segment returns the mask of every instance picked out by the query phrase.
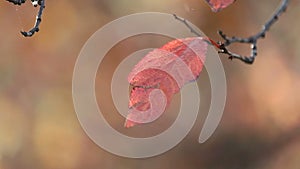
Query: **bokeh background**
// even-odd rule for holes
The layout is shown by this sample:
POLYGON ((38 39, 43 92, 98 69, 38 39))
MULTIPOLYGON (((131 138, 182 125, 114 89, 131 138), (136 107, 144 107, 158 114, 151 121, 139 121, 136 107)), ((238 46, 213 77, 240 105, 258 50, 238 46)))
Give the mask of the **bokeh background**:
MULTIPOLYGON (((162 155, 145 159, 131 159, 115 156, 103 150, 90 140, 81 127, 76 117, 72 101, 72 74, 75 62, 80 50, 89 37, 102 26, 122 16, 139 12, 158 12, 175 13, 191 21, 210 37, 216 40, 220 39, 216 33, 220 28, 229 35, 248 36, 257 32, 279 4, 280 0, 238 1, 219 13, 213 13, 203 0, 97 0, 47 1, 40 32, 30 38, 24 38, 19 34, 19 30, 28 30, 33 24, 37 10, 28 2, 19 8, 3 0, 0 3, 0 106, 0 169, 79 169, 84 168, 119 169, 146 169, 150 168, 173 169, 207 169, 256 169, 298 169, 300 165, 300 43, 299 29, 300 1, 292 0, 287 11, 273 27, 264 40, 259 41, 258 57, 254 65, 247 65, 235 60, 231 61, 220 54, 225 69, 228 87, 225 111, 221 122, 215 134, 204 144, 199 144, 197 140, 210 102, 210 86, 207 74, 204 70, 197 82, 202 93, 200 113, 195 126, 187 137, 176 147, 162 155)), ((128 130, 123 128, 124 119, 117 113, 110 95, 110 82, 115 68, 130 53, 143 48, 158 47, 171 40, 165 37, 150 35, 132 37, 123 41, 112 49, 105 58, 97 75, 96 88, 98 102, 104 115, 114 128, 130 136, 144 137, 154 135, 166 129, 174 121, 180 100, 179 94, 175 97, 170 108, 158 121, 147 125, 139 126, 128 130)), ((250 47, 243 46, 233 46, 232 50, 247 54, 250 47)), ((117 144, 119 140, 111 140, 117 144)))

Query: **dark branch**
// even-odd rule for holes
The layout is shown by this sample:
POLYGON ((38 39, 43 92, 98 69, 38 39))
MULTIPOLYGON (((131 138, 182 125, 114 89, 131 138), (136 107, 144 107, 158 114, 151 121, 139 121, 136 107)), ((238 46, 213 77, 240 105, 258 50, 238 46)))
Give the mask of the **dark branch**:
MULTIPOLYGON (((45 7, 45 0, 31 0, 31 1, 34 6, 35 7, 40 6, 38 13, 36 17, 36 19, 35 24, 33 28, 27 32, 23 31, 21 31, 21 34, 26 37, 30 37, 34 35, 34 33, 39 31, 40 24, 42 20, 42 17, 43 11, 45 7)), ((26 0, 6 0, 16 5, 22 5, 20 4, 25 3, 26 0)))
MULTIPOLYGON (((253 63, 257 55, 257 41, 260 39, 264 38, 266 34, 270 29, 272 25, 276 22, 281 14, 286 11, 289 1, 290 0, 282 0, 280 5, 276 12, 272 15, 272 16, 264 25, 261 31, 254 35, 247 38, 231 37, 229 37, 221 31, 218 31, 218 34, 223 38, 224 42, 218 42, 218 45, 213 45, 220 49, 219 52, 225 54, 229 56, 229 59, 238 59, 246 63, 251 64, 253 63), (251 55, 249 56, 243 56, 239 54, 231 52, 227 47, 234 43, 246 43, 251 45, 251 55)), ((180 18, 175 15, 175 19, 176 19, 180 21, 186 25, 191 31, 193 33, 199 36, 199 32, 198 34, 185 20, 180 18)))
POLYGON ((26 0, 7 0, 7 1, 12 3, 16 5, 21 5, 23 2, 24 4, 26 0))
POLYGON ((26 37, 32 37, 30 36, 34 35, 34 33, 39 31, 39 27, 42 19, 41 19, 43 11, 45 7, 45 0, 39 0, 38 3, 38 4, 40 7, 37 15, 35 24, 33 28, 29 31, 28 32, 22 31, 21 32, 22 35, 26 37))
POLYGON ((238 59, 246 63, 251 64, 253 63, 257 55, 257 41, 260 39, 264 38, 267 32, 270 28, 278 19, 281 14, 286 10, 289 0, 282 0, 280 7, 278 9, 272 16, 264 25, 261 31, 254 35, 247 38, 242 38, 232 37, 230 38, 227 36, 221 31, 218 32, 219 34, 225 41, 220 43, 220 51, 218 52, 223 53, 229 55, 230 60, 231 59, 238 59), (251 55, 249 56, 244 56, 234 53, 230 52, 227 47, 233 43, 246 43, 251 44, 251 55))

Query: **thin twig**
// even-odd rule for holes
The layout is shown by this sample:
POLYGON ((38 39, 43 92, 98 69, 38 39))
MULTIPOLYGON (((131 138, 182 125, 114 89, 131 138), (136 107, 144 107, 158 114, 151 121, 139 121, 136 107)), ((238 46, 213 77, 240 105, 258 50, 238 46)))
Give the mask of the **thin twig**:
POLYGON ((31 37, 34 33, 39 31, 39 28, 41 21, 42 14, 45 7, 45 0, 39 0, 38 3, 38 4, 40 7, 37 15, 35 24, 33 28, 29 31, 28 32, 22 31, 21 32, 22 35, 26 37, 31 37))
POLYGON ((23 2, 24 4, 26 0, 7 0, 7 1, 12 3, 16 5, 21 5, 23 2))
MULTIPOLYGON (((40 6, 38 13, 36 17, 36 19, 35 24, 33 28, 27 32, 23 31, 21 31, 21 34, 26 37, 30 37, 34 35, 34 33, 39 31, 39 29, 42 18, 43 11, 45 7, 45 0, 31 0, 31 1, 34 6, 35 7, 40 6)), ((20 5, 24 3, 25 3, 26 0, 7 0, 7 1, 12 3, 16 5, 20 5)))
POLYGON ((189 25, 187 21, 186 20, 186 19, 178 17, 176 14, 173 14, 173 15, 175 18, 176 19, 180 21, 184 24, 185 24, 185 26, 189 28, 191 32, 192 33, 193 33, 198 36, 201 37, 202 35, 196 31, 196 30, 192 28, 190 24, 189 25))
MULTIPOLYGON (((257 41, 260 39, 264 38, 266 34, 270 29, 272 25, 276 22, 281 14, 286 11, 289 1, 290 0, 282 0, 280 5, 279 7, 269 20, 265 23, 261 31, 254 35, 247 38, 231 37, 229 37, 221 31, 218 31, 218 34, 223 38, 224 42, 220 42, 216 43, 219 45, 213 45, 216 46, 219 50, 220 48, 219 53, 221 53, 225 54, 229 56, 229 59, 238 59, 248 64, 252 64, 254 61, 257 55, 257 41), (249 56, 243 56, 239 54, 231 52, 227 47, 234 43, 246 43, 251 45, 251 55, 249 56)), ((189 25, 185 19, 180 18, 175 15, 174 14, 175 18, 176 19, 180 21, 186 25, 191 31, 193 33, 199 36, 199 33, 198 33, 189 25)))

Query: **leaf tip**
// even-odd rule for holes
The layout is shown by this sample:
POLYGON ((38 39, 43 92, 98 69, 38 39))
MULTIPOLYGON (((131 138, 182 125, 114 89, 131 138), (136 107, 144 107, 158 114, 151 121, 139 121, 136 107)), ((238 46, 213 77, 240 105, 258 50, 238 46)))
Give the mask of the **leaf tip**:
POLYGON ((126 128, 130 128, 135 126, 136 124, 136 123, 128 119, 127 118, 124 124, 125 129, 126 128))

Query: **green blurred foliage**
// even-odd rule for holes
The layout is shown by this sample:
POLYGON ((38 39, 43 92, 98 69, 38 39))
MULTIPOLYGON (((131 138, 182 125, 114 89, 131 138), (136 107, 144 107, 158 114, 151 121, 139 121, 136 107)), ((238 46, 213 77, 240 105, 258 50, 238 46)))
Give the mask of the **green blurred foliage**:
MULTIPOLYGON (((0 1, 0 27, 1 31, 0 54, 0 169, 30 169, 34 168, 47 169, 64 169, 97 168, 109 169, 178 168, 194 169, 205 168, 215 169, 254 168, 282 169, 299 169, 300 147, 300 105, 300 38, 299 34, 300 24, 297 19, 300 15, 300 3, 292 0, 288 10, 272 28, 265 39, 259 42, 258 59, 250 66, 237 61, 231 61, 220 55, 225 68, 228 86, 228 93, 224 115, 220 125, 211 139, 204 144, 198 144, 197 139, 205 115, 200 115, 196 125, 184 141, 167 153, 148 159, 128 159, 115 156, 101 149, 88 138, 79 125, 72 103, 72 74, 75 62, 81 48, 90 35, 107 23, 122 16, 138 12, 154 11, 158 12, 175 13, 191 21, 213 39, 219 39, 216 31, 221 29, 229 35, 246 36, 255 33, 274 10, 280 1, 276 0, 248 1, 238 1, 220 13, 212 13, 203 0, 141 0, 137 1, 127 0, 95 0, 51 1, 47 0, 40 31, 31 38, 23 38, 18 32, 23 29, 27 30, 32 26, 37 9, 33 9, 29 2, 18 8, 5 1, 0 1)), ((143 37, 132 39, 125 45, 114 48, 104 62, 103 69, 97 77, 97 93, 99 104, 106 117, 115 128, 122 132, 141 136, 145 133, 152 135, 168 127, 176 115, 177 104, 179 100, 175 98, 166 118, 153 123, 151 129, 144 126, 134 128, 132 134, 123 128, 124 119, 118 116, 109 94, 111 77, 115 67, 128 54, 138 47, 158 47, 168 40, 162 37, 147 36, 150 42, 143 42, 143 37)), ((204 93, 211 87, 205 74, 197 81, 204 93)), ((249 52, 248 47, 232 47, 236 52, 249 52)), ((209 104, 209 96, 202 101, 209 104)), ((201 108, 207 111, 207 104, 201 108)))

